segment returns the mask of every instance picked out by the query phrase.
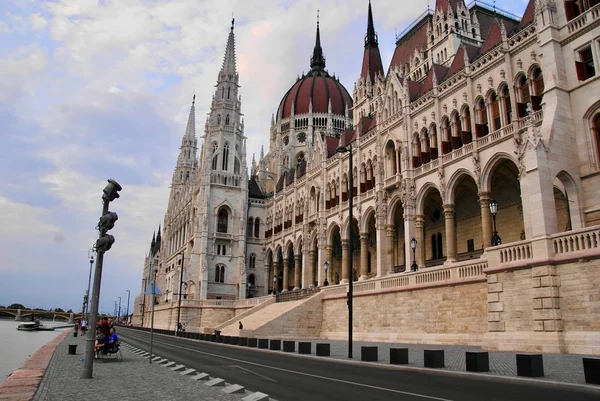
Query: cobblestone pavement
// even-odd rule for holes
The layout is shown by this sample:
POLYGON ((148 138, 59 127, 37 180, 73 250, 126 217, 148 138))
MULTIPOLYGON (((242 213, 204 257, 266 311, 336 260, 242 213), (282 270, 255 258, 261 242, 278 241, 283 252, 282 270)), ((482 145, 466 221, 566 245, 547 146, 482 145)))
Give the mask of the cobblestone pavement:
MULTIPOLYGON (((353 341, 353 361, 361 361, 361 346, 378 346, 378 363, 385 364, 390 364, 390 348, 409 348, 409 364, 404 366, 423 368, 424 364, 424 349, 443 349, 445 356, 445 366, 442 370, 466 372, 465 351, 485 351, 481 347, 471 346, 435 345, 387 343, 374 343, 353 341)), ((582 358, 588 355, 566 354, 543 354, 544 376, 536 379, 549 381, 579 384, 585 384, 582 358)), ((477 374, 513 377, 517 376, 516 359, 516 352, 499 352, 489 351, 489 372, 477 374)), ((347 341, 323 340, 299 340, 312 343, 312 355, 316 352, 316 343, 330 343, 331 358, 348 360, 348 345, 347 341)), ((594 358, 598 356, 588 356, 594 358)))
POLYGON ((176 372, 155 363, 149 364, 147 359, 133 353, 126 346, 122 346, 123 361, 112 358, 105 361, 94 360, 93 379, 81 379, 84 361, 85 338, 69 336, 59 344, 35 395, 32 401, 60 401, 67 400, 104 401, 108 399, 117 400, 188 400, 225 401, 239 401, 246 397, 252 397, 253 393, 227 394, 223 392, 224 387, 210 387, 205 385, 206 381, 195 381, 191 378, 197 373, 182 376, 180 372, 176 372), (68 355, 68 344, 77 344, 77 355, 68 355))

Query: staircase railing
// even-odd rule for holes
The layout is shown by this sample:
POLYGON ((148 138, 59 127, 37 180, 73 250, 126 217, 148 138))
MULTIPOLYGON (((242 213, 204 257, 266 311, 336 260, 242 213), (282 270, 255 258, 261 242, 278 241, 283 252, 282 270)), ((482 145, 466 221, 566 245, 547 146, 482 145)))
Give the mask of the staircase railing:
POLYGON ((315 294, 321 290, 318 287, 312 288, 296 290, 276 294, 276 303, 284 302, 300 300, 306 298, 310 297, 315 294))

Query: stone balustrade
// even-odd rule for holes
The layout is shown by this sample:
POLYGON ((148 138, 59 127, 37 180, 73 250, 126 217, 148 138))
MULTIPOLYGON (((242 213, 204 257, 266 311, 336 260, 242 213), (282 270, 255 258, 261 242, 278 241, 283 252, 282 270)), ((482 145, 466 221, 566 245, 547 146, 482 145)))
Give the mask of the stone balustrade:
POLYGON ((573 231, 557 234, 551 236, 552 240, 554 255, 566 255, 594 249, 600 251, 600 227, 596 226, 573 231))

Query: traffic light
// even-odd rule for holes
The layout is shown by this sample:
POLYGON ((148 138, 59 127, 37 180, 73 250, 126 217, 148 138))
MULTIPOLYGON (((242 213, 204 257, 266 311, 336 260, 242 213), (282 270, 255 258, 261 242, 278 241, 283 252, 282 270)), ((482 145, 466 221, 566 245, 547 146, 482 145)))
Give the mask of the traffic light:
POLYGON ((108 211, 109 212, 100 217, 99 222, 97 226, 97 229, 107 231, 113 228, 115 224, 115 223, 118 219, 118 217, 117 213, 108 211))
POLYGON ((96 248, 97 252, 102 253, 107 252, 112 246, 115 241, 115 240, 114 236, 107 234, 103 234, 96 242, 96 248))

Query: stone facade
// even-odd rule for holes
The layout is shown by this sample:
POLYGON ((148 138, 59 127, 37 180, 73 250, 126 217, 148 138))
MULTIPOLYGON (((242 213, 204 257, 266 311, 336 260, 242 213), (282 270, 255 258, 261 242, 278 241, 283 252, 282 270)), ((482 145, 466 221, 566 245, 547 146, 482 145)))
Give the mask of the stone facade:
MULTIPOLYGON (((477 343, 493 349, 527 349, 557 352, 598 352, 593 343, 598 335, 594 269, 600 257, 600 123, 598 34, 600 23, 600 6, 552 0, 531 0, 521 18, 477 4, 467 8, 463 1, 441 1, 397 39, 395 52, 386 72, 382 64, 370 4, 362 68, 350 99, 340 82, 326 72, 319 25, 309 74, 303 75, 283 98, 271 120, 268 151, 252 162, 248 178, 232 28, 200 155, 197 159, 193 105, 177 165, 158 258, 146 258, 159 266, 157 280, 166 290, 157 302, 173 305, 181 277, 188 300, 228 299, 242 304, 245 297, 318 286, 324 291, 322 337, 344 338, 344 285, 356 280, 356 332, 359 337, 420 342, 477 343), (338 147, 352 150, 352 172, 349 152, 335 153, 338 147), (230 159, 225 156, 225 142, 229 143, 230 159), (349 199, 353 199, 352 220, 349 215, 349 199), (234 98, 224 99, 231 89, 234 98)), ((198 303, 194 322, 201 327, 218 324, 218 318, 204 319, 205 307, 198 303)))

